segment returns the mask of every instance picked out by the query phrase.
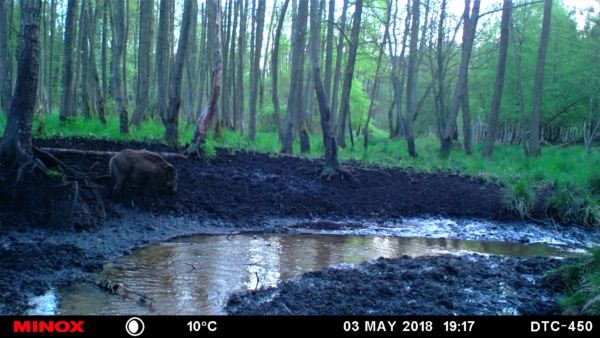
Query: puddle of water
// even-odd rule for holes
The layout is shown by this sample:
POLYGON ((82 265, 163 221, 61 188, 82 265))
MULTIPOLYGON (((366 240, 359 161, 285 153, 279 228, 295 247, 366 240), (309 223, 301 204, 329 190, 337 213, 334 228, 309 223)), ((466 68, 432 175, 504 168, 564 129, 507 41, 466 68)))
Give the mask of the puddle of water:
POLYGON ((231 292, 265 286, 275 286, 279 281, 297 276, 305 272, 332 266, 346 268, 355 264, 380 257, 419 256, 423 255, 476 253, 511 256, 543 256, 566 257, 574 255, 567 247, 535 243, 529 244, 503 242, 396 237, 344 235, 305 234, 285 235, 244 235, 227 236, 219 235, 206 235, 183 238, 142 249, 105 266, 105 270, 113 282, 121 283, 130 294, 111 295, 90 283, 72 285, 58 291, 59 306, 55 313, 66 314, 138 314, 223 314, 223 308, 231 292), (149 301, 139 302, 140 295, 148 296, 149 301))

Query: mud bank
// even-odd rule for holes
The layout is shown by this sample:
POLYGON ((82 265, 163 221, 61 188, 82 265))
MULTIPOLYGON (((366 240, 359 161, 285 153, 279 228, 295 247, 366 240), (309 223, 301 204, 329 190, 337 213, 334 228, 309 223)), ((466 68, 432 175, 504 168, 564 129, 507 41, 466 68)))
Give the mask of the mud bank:
MULTIPOLYGON (((74 231, 59 224, 39 224, 34 227, 24 227, 5 205, 0 205, 0 314, 15 314, 27 312, 29 298, 46 292, 50 287, 60 287, 82 279, 90 279, 93 273, 98 272, 104 262, 114 259, 142 246, 160 242, 176 236, 205 233, 230 233, 244 231, 269 232, 291 231, 272 219, 312 219, 316 217, 331 220, 368 219, 378 223, 410 216, 437 215, 451 217, 496 220, 512 219, 511 215, 502 207, 502 189, 498 186, 479 179, 462 177, 450 173, 424 174, 402 169, 388 169, 348 167, 356 180, 324 182, 315 179, 321 162, 292 157, 272 157, 268 155, 219 149, 215 159, 172 160, 178 171, 179 192, 172 196, 148 196, 132 194, 116 197, 109 193, 113 183, 109 178, 101 181, 108 220, 99 227, 74 231)), ((172 151, 176 150, 160 144, 78 139, 36 140, 37 146, 80 149, 117 151, 127 148, 172 151)), ((95 176, 107 175, 109 156, 60 154, 58 158, 79 171, 95 176)))
POLYGON ((226 309, 231 315, 320 315, 469 315, 532 314, 542 315, 559 314, 560 310, 556 303, 556 297, 561 288, 560 283, 545 282, 543 275, 564 262, 558 260, 538 257, 534 258, 524 258, 488 257, 475 254, 462 256, 439 256, 411 258, 407 256, 396 259, 381 258, 361 265, 354 269, 341 269, 333 268, 307 273, 299 278, 282 282, 276 287, 235 294, 230 297, 226 309))

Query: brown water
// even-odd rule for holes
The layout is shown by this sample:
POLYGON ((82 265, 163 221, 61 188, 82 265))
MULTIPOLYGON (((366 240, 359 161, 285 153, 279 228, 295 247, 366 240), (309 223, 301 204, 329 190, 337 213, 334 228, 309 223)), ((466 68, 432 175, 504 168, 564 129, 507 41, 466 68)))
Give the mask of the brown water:
POLYGON ((173 241, 142 249, 105 266, 105 270, 111 281, 122 284, 129 294, 109 294, 92 283, 77 284, 58 290, 55 299, 59 299, 55 313, 67 314, 223 314, 223 308, 231 292, 265 286, 275 286, 280 280, 291 278, 305 272, 316 270, 335 265, 340 267, 382 257, 434 255, 446 253, 478 253, 511 256, 545 256, 566 257, 575 255, 565 247, 542 244, 528 244, 505 242, 368 236, 307 234, 289 235, 245 235, 228 236, 220 235, 208 235, 180 238, 173 241), (141 294, 147 299, 141 302, 141 294))

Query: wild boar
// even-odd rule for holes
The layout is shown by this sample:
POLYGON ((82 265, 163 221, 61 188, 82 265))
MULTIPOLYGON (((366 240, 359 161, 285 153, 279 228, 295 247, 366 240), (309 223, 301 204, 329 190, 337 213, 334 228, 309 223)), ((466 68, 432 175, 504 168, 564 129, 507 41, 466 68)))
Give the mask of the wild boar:
POLYGON ((116 182, 113 190, 114 194, 119 194, 126 183, 134 186, 138 189, 143 189, 147 187, 165 192, 174 193, 177 191, 177 172, 175 167, 164 159, 163 155, 145 150, 138 150, 126 149, 112 156, 109 163, 109 174, 115 178, 116 182))

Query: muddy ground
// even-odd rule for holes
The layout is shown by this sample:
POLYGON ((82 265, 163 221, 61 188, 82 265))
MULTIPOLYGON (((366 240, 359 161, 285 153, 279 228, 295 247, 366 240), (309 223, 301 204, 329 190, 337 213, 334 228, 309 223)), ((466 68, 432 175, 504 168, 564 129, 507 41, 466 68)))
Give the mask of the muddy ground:
MULTIPOLYGON (((502 206, 502 190, 498 185, 476 178, 465 178, 452 173, 425 174, 403 169, 363 168, 351 165, 347 168, 355 180, 325 182, 315 179, 322 162, 292 157, 273 157, 263 154, 219 149, 214 159, 169 159, 178 169, 179 191, 174 195, 152 196, 129 193, 118 197, 110 195, 111 179, 101 180, 108 219, 100 227, 72 230, 58 224, 39 224, 36 228, 27 227, 4 205, 0 205, 0 314, 16 314, 26 312, 28 298, 46 291, 51 286, 58 287, 90 276, 101 268, 101 264, 143 245, 159 242, 175 236, 198 233, 227 233, 246 230, 259 231, 282 231, 269 220, 288 217, 342 219, 346 218, 383 220, 411 216, 437 215, 441 216, 505 220, 514 218, 502 206)), ((125 148, 147 149, 158 151, 176 151, 164 145, 143 143, 77 139, 36 140, 37 146, 95 150, 118 151, 125 148)), ((384 280, 380 275, 367 273, 364 280, 343 279, 347 272, 328 270, 311 274, 304 278, 320 278, 322 284, 297 304, 311 304, 309 298, 335 291, 327 286, 338 279, 357 288, 369 289, 379 281, 385 284, 385 278, 404 278, 406 274, 386 274, 384 280)), ((58 158, 78 170, 95 176, 107 174, 109 156, 61 154, 58 158)), ((407 264, 418 267, 423 260, 443 270, 452 259, 402 259, 395 261, 380 261, 369 268, 361 268, 363 272, 383 264, 392 271, 407 264)), ((536 293, 524 294, 523 313, 555 313, 556 305, 539 306, 536 293)), ((515 269, 506 275, 490 273, 477 277, 477 281, 494 285, 506 279, 522 280, 527 276, 515 269)), ((447 291, 448 279, 431 277, 420 284, 447 291)), ((440 272, 439 276, 449 275, 457 287, 466 284, 468 273, 449 274, 440 272)), ((370 302, 376 304, 385 301, 385 290, 374 288, 370 302)), ((367 313, 365 305, 355 304, 339 310, 351 313, 367 313)), ((475 270, 486 269, 487 259, 463 265, 475 270)), ((547 270, 559 263, 541 258, 539 270, 547 270)), ((519 265, 521 261, 503 259, 500 265, 519 265)), ((245 311, 239 305, 235 313, 255 312, 250 304, 245 311)), ((557 288, 543 288, 552 300, 557 288)), ((394 306, 385 307, 386 311, 399 308, 402 301, 400 297, 394 306)), ((293 313, 308 313, 308 305, 303 308, 294 308, 293 313)), ((325 308, 314 307, 313 313, 328 313, 325 308)), ((420 293, 420 297, 429 297, 429 288, 420 293)), ((244 303, 239 296, 231 301, 244 303)), ((411 299, 420 300, 414 293, 411 299)), ((451 264, 463 262, 461 258, 451 264)))
POLYGON ((356 269, 339 269, 333 268, 307 273, 296 279, 280 283, 277 287, 260 289, 232 295, 225 309, 232 315, 318 315, 324 313, 334 315, 442 315, 561 314, 554 298, 562 285, 555 280, 547 280, 543 277, 549 270, 564 263, 558 260, 539 257, 523 258, 488 257, 474 254, 461 256, 442 255, 413 258, 406 256, 395 259, 380 258, 375 261, 363 263, 356 269))

